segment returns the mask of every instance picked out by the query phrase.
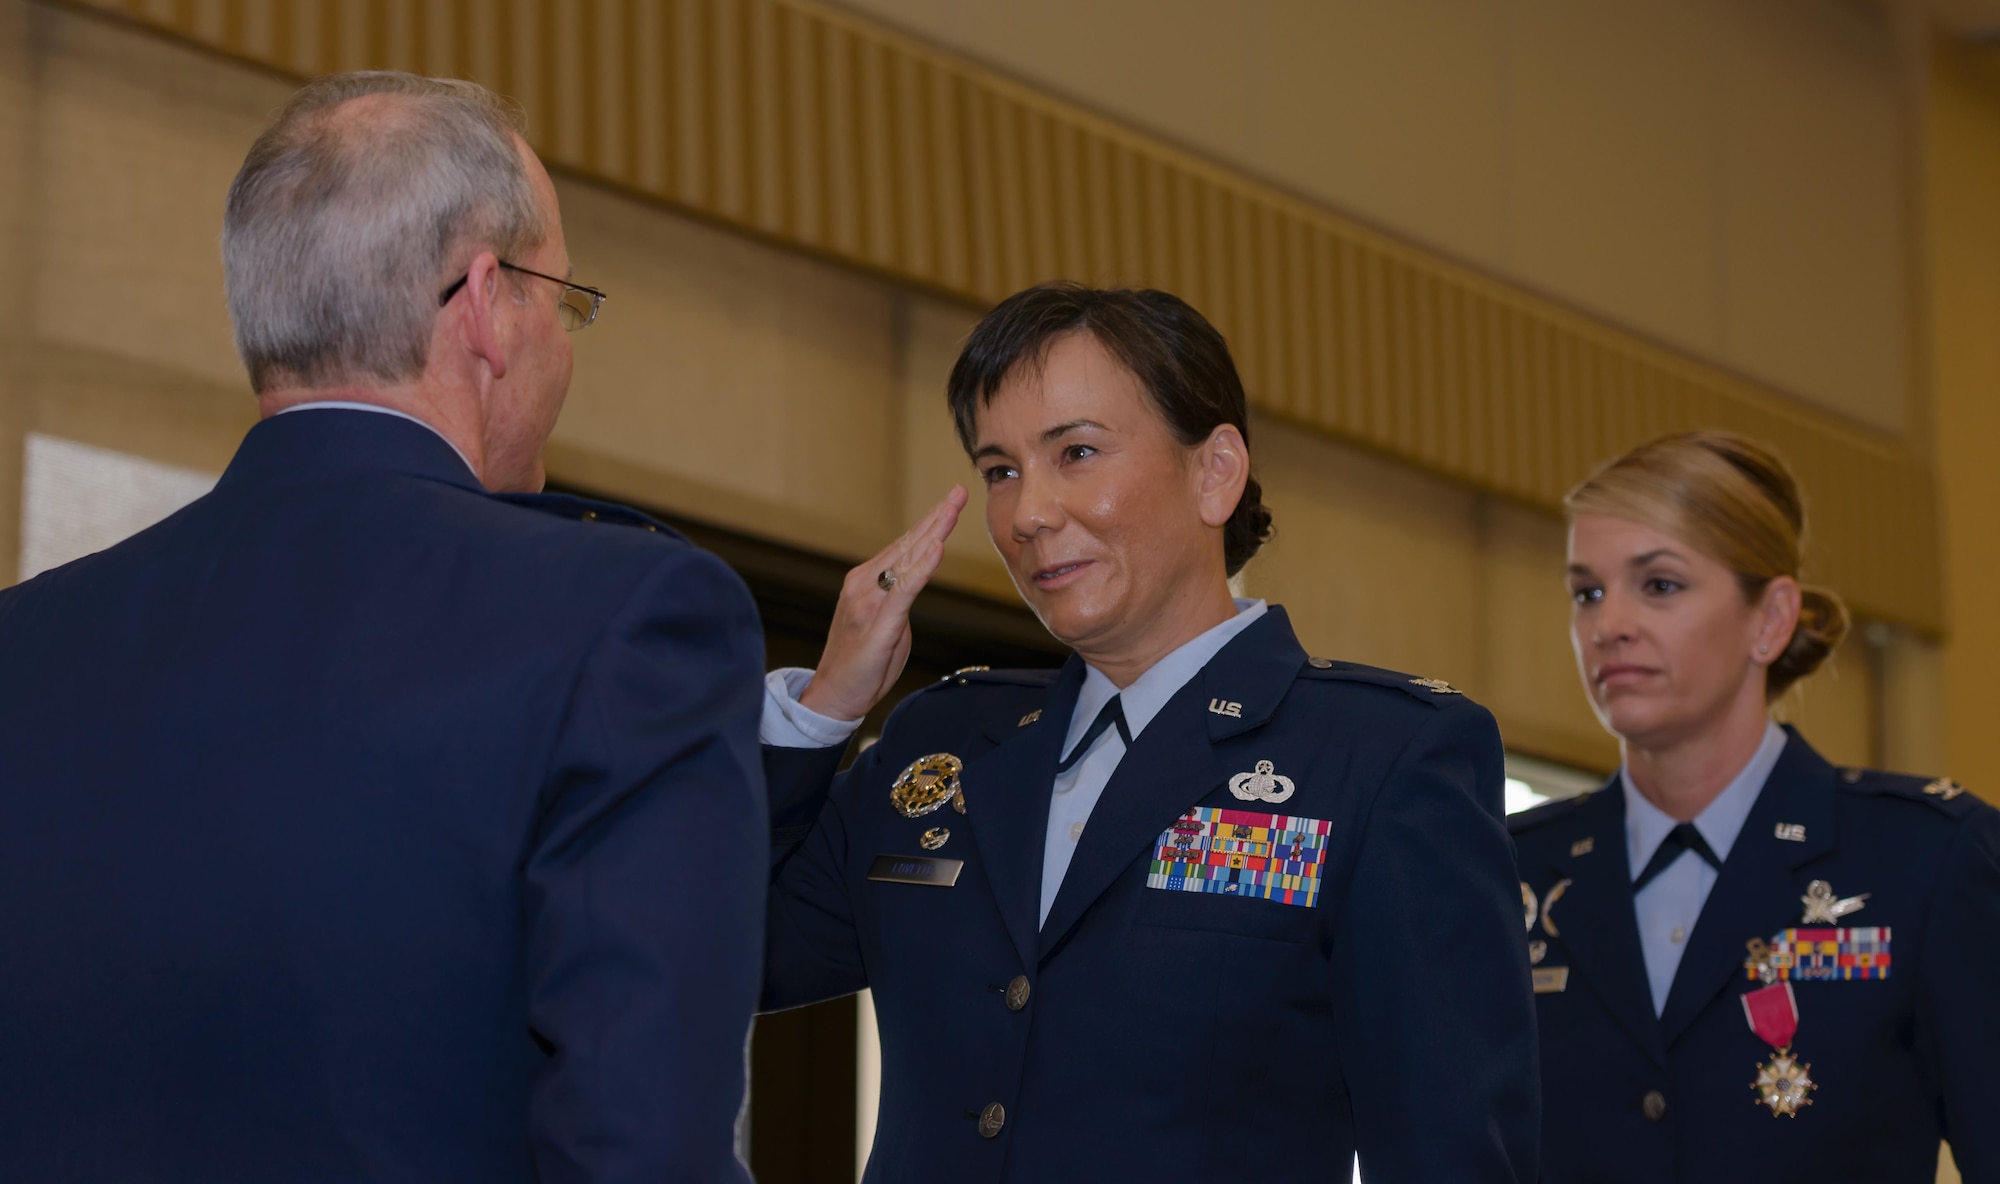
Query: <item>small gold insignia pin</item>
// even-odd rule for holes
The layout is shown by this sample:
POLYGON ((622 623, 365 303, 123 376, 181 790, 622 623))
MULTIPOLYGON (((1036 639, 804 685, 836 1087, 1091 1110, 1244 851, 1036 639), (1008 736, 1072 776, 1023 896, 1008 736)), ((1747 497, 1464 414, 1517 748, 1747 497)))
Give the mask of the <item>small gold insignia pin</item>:
POLYGON ((1042 709, 1035 709, 1020 718, 1017 727, 1024 727, 1035 722, 1041 718, 1042 713, 1042 709))
POLYGON ((1847 915, 1860 911, 1871 894, 1865 893, 1851 897, 1837 899, 1828 881, 1815 880, 1809 883, 1806 894, 1800 898, 1805 908, 1801 924, 1832 924, 1847 915))
POLYGON ((1532 933, 1539 912, 1539 904, 1537 896, 1527 882, 1520 882, 1520 888, 1525 917, 1525 928, 1532 933))
POLYGON ((1774 834, 1777 839, 1785 841, 1802 843, 1806 841, 1806 831, 1803 824, 1780 822, 1776 824, 1774 834))
POLYGON ((1949 778, 1938 778, 1925 786, 1923 792, 1928 795, 1937 796, 1943 800, 1950 801, 1965 792, 1964 787, 1949 778))
POLYGON ((1545 959, 1548 949, 1547 942, 1537 939, 1529 941, 1528 950, 1532 966, 1537 966, 1545 959))
POLYGON ((1411 684, 1421 687, 1435 694, 1445 695, 1449 694, 1454 695, 1463 693, 1444 681, 1432 678, 1415 678, 1408 680, 1411 684))
POLYGON ((1233 718, 1241 718, 1242 703, 1212 698, 1208 706, 1209 712, 1233 718))
POLYGON ((951 754, 932 754, 915 760, 899 774, 892 786, 891 805, 904 817, 915 818, 932 813, 950 802, 958 792, 962 762, 951 754))
POLYGON ((1579 857, 1591 853, 1594 849, 1594 835, 1577 840, 1571 844, 1569 851, 1571 858, 1579 857))
POLYGON ((949 829, 944 827, 934 827, 927 830, 920 836, 919 843, 924 850, 933 851, 941 849, 949 839, 950 835, 949 829))
POLYGON ((1541 925, 1544 932, 1550 937, 1560 937, 1560 932, 1553 921, 1552 912, 1555 905, 1563 896, 1572 883, 1571 879, 1565 878, 1553 885, 1544 898, 1541 909, 1541 925))

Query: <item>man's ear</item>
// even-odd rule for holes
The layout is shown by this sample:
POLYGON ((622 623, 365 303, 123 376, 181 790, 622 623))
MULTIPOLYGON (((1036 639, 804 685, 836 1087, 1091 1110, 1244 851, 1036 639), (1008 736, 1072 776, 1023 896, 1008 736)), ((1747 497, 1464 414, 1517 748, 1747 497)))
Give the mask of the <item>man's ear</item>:
POLYGON ((462 301, 460 337, 464 348, 487 366, 494 379, 505 377, 508 363, 502 345, 502 334, 498 305, 499 301, 506 298, 499 261, 492 251, 482 251, 469 264, 465 288, 452 302, 462 301))
POLYGON ((1210 527, 1221 527, 1227 523, 1236 510, 1249 477, 1250 461, 1247 445, 1238 427, 1226 423, 1217 426, 1195 450, 1197 493, 1202 520, 1210 527))

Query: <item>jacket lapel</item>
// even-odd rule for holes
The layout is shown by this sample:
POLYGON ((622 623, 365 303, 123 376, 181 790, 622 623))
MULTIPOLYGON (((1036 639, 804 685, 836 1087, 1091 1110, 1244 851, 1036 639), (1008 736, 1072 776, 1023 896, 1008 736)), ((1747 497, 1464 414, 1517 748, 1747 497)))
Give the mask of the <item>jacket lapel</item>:
POLYGON ((1789 727, 1790 739, 1746 820, 1703 907, 1673 981, 1660 1023, 1663 1041, 1669 1047, 1707 1005, 1733 979, 1742 976, 1748 938, 1765 937, 1797 921, 1803 909, 1793 874, 1794 869, 1829 852, 1834 844, 1834 769, 1789 727), (1777 838, 1779 825, 1804 827, 1804 841, 1777 838))
POLYGON ((1216 742, 1261 726, 1274 715, 1306 659, 1281 608, 1272 607, 1225 647, 1166 703, 1124 755, 1092 812, 1039 937, 1044 960, 1110 885, 1147 851, 1189 806, 1209 794, 1224 776, 1213 749, 1216 742), (1209 711, 1211 699, 1237 704, 1238 717, 1209 711))
POLYGON ((1569 957, 1621 1027, 1663 1068, 1666 1064, 1665 1048, 1655 1016, 1638 935, 1625 834, 1625 803, 1616 778, 1581 809, 1580 818, 1593 844, 1588 854, 1560 856, 1551 861, 1558 878, 1571 881, 1556 905, 1543 904, 1547 927, 1554 927, 1569 957))
POLYGON ((1025 724, 1013 718, 992 721, 986 732, 997 746, 967 760, 959 778, 967 805, 966 826, 985 858, 984 865, 1006 926, 1024 966, 1037 964, 1041 872, 1048 814, 1059 749, 1083 682, 1084 669, 1081 660, 1072 655, 1051 687, 1035 721, 1025 724))

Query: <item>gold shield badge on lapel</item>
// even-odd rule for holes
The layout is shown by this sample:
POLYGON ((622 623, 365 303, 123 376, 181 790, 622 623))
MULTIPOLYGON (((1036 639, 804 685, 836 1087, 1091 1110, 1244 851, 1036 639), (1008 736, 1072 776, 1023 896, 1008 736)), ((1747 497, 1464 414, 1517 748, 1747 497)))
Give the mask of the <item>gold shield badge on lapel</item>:
POLYGON ((891 803, 899 813, 908 818, 922 817, 942 808, 958 794, 962 762, 951 754, 932 754, 917 759, 899 774, 892 786, 891 803))

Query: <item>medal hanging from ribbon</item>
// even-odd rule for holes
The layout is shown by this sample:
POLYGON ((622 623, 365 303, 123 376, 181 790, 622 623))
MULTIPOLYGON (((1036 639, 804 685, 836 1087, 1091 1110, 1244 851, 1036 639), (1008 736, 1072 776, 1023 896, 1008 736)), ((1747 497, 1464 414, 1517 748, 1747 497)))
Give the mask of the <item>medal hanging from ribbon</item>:
POLYGON ((1772 1059, 1757 1066, 1757 1076, 1750 1087, 1758 1093, 1757 1103, 1766 1106, 1773 1116, 1796 1117, 1801 1108, 1811 1104, 1810 1093, 1818 1087, 1810 1076, 1811 1065, 1800 1063, 1790 1050, 1800 1021, 1792 983, 1787 981, 1765 986, 1740 997, 1747 1021, 1753 1032, 1773 1049, 1772 1059))

